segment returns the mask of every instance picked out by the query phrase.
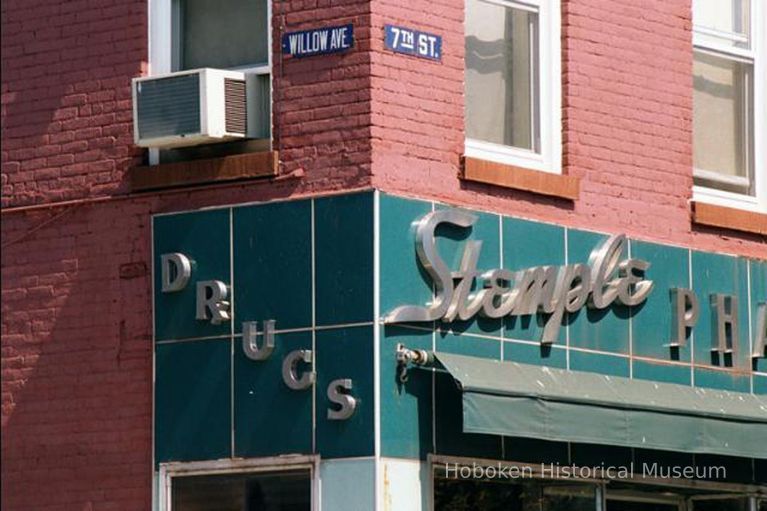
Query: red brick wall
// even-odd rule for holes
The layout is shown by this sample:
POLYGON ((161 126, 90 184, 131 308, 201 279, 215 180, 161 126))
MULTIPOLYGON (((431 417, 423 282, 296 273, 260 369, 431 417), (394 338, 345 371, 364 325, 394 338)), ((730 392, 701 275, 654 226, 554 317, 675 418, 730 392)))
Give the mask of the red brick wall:
POLYGON ((285 174, 302 169, 304 178, 245 182, 199 190, 180 190, 134 197, 129 195, 127 171, 144 160, 144 153, 133 146, 130 80, 147 70, 147 1, 8 0, 2 4, 2 207, 2 486, 2 510, 147 510, 151 504, 151 346, 150 215, 157 212, 363 187, 369 184, 370 155, 369 70, 369 3, 357 0, 325 2, 277 2, 274 9, 275 50, 281 31, 328 23, 355 23, 355 50, 329 58, 287 61, 274 57, 276 147, 280 152, 285 174), (49 208, 38 207, 63 201, 75 201, 49 208))
POLYGON ((370 3, 366 0, 325 0, 315 1, 294 0, 273 2, 273 40, 274 134, 273 146, 280 152, 284 173, 303 168, 307 178, 300 188, 308 190, 327 190, 369 185, 371 159, 370 70, 370 3), (348 23, 354 24, 354 49, 340 54, 300 59, 283 58, 280 49, 281 34, 321 26, 343 25, 348 23))
POLYGON ((141 74, 147 49, 146 4, 142 1, 116 1, 7 0, 2 5, 2 75, 2 165, 3 207, 24 205, 112 193, 125 189, 122 178, 126 169, 140 161, 141 153, 132 147, 130 78, 141 74))
POLYGON ((294 196, 374 185, 381 189, 581 227, 626 232, 635 236, 713 250, 764 256, 764 246, 756 237, 691 227, 687 203, 691 182, 691 57, 689 0, 648 3, 639 12, 629 0, 584 0, 563 2, 563 111, 565 172, 582 178, 581 197, 575 204, 495 187, 461 182, 456 177, 463 148, 463 0, 293 0, 276 3, 274 10, 275 50, 281 33, 323 24, 355 23, 355 50, 343 55, 292 61, 275 56, 275 149, 279 149, 285 173, 303 169, 304 178, 254 182, 129 198, 125 171, 142 160, 143 153, 133 148, 129 80, 146 70, 146 1, 8 0, 2 3, 2 206, 2 273, 2 508, 9 510, 50 509, 148 509, 151 492, 151 306, 149 214, 208 205, 294 196), (383 24, 398 23, 444 35, 444 58, 436 64, 383 51, 383 24), (7 208, 114 195, 112 200, 27 210, 7 208))
POLYGON ((767 253, 764 239, 754 235, 691 225, 689 203, 692 185, 692 57, 690 0, 646 2, 639 6, 631 0, 562 0, 562 54, 563 172, 581 178, 580 199, 571 202, 493 186, 460 181, 458 177, 464 137, 463 128, 463 1, 379 0, 373 4, 373 40, 373 185, 381 189, 589 229, 626 233, 632 236, 667 243, 764 258, 767 253), (443 35, 443 62, 439 64, 390 53, 383 49, 383 24, 393 22, 443 35))

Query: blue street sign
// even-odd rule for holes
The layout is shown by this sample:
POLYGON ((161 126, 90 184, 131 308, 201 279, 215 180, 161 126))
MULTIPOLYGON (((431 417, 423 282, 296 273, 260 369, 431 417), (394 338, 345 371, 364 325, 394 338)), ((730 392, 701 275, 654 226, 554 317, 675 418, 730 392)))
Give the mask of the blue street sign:
POLYGON ((295 57, 306 57, 341 52, 352 48, 353 44, 353 24, 348 24, 343 26, 327 27, 294 32, 284 34, 282 40, 282 48, 283 54, 289 55, 295 57))
POLYGON ((389 25, 385 25, 385 47, 395 52, 433 60, 441 60, 441 55, 442 37, 438 35, 422 32, 408 28, 389 25))

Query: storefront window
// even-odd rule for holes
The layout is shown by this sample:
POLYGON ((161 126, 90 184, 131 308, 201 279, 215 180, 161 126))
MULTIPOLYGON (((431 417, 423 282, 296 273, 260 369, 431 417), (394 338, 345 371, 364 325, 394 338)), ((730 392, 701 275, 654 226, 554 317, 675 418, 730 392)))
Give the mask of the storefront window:
POLYGON ((542 481, 506 482, 481 480, 449 479, 437 478, 434 484, 434 511, 593 511, 596 507, 596 488, 588 485, 561 484, 542 481))
POLYGON ((308 470, 273 473, 255 473, 212 475, 179 476, 171 479, 171 511, 209 511, 214 509, 218 511, 311 511, 311 476, 308 470))
POLYGON ((693 499, 692 502, 692 511, 750 511, 750 503, 748 498, 716 498, 712 497, 699 500, 693 499))

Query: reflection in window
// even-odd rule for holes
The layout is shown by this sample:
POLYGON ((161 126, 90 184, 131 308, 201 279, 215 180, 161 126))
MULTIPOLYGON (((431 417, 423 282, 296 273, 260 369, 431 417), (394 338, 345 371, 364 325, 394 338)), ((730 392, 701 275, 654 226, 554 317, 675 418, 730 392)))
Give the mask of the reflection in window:
POLYGON ((222 68, 262 65, 268 64, 268 37, 267 2, 263 0, 174 0, 174 49, 173 54, 174 70, 194 69, 203 67, 222 68))
POLYGON ((702 500, 693 500, 693 504, 692 511, 750 511, 750 499, 746 498, 706 498, 702 500))
POLYGON ((541 481, 532 481, 516 482, 435 478, 434 483, 434 511, 593 511, 596 507, 596 489, 587 485, 560 484, 541 481))
POLYGON ((471 139, 540 152, 538 110, 538 96, 537 44, 538 18, 537 13, 510 7, 482 0, 469 0, 466 9, 466 136, 471 139))
POLYGON ((751 78, 751 66, 744 63, 695 51, 693 69, 694 86, 693 103, 693 125, 694 167, 699 170, 696 180, 696 184, 752 195, 754 191, 750 167, 748 135, 751 123, 752 103, 748 96, 751 78))
POLYGON ((311 478, 309 470, 276 473, 253 473, 225 475, 208 475, 173 477, 172 482, 171 511, 311 511, 311 478))

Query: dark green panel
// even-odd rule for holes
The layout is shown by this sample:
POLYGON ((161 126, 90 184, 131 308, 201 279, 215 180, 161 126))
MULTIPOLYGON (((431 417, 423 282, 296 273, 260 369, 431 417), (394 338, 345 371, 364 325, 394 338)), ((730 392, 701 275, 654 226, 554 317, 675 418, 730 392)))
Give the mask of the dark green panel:
POLYGON ((442 455, 466 456, 493 459, 502 459, 502 447, 503 437, 495 435, 475 434, 463 433, 463 409, 461 393, 455 381, 451 375, 438 371, 435 375, 435 417, 436 453, 442 455))
POLYGON ((555 345, 551 346, 536 344, 531 344, 512 341, 505 341, 503 347, 504 351, 503 356, 503 360, 535 365, 540 365, 552 367, 563 368, 567 368, 567 352, 564 346, 555 345))
MULTIPOLYGON (((767 302, 767 261, 762 261, 750 260, 750 268, 751 310, 752 332, 755 333, 757 317, 757 311, 759 304, 767 302)), ((753 369, 762 372, 767 373, 767 358, 761 358, 751 362, 753 369)))
POLYGON ((653 362, 634 359, 633 364, 633 378, 686 385, 690 385, 692 373, 689 365, 678 365, 660 362, 653 362))
POLYGON ((694 357, 696 365, 712 365, 720 367, 735 367, 743 369, 750 368, 751 364, 749 353, 748 324, 748 297, 747 260, 725 255, 692 251, 693 288, 701 305, 699 318, 694 333, 695 346, 694 357), (736 296, 738 300, 738 327, 739 331, 737 353, 733 359, 726 355, 723 360, 716 352, 711 351, 714 330, 712 309, 710 305, 710 294, 721 293, 736 296))
POLYGON ((703 387, 740 392, 750 392, 750 376, 746 375, 742 373, 738 374, 731 370, 721 370, 696 368, 694 372, 694 382, 696 387, 703 387))
POLYGON ((412 223, 431 211, 431 203, 394 197, 386 194, 380 194, 380 301, 381 313, 384 315, 400 305, 424 305, 432 299, 432 283, 427 274, 420 268, 415 249, 415 230, 412 223))
POLYGON ((432 332, 425 330, 418 330, 399 327, 381 327, 381 351, 380 355, 381 367, 381 452, 383 456, 425 459, 427 454, 432 451, 432 370, 411 368, 406 384, 398 379, 395 353, 397 344, 401 343, 410 349, 432 350, 432 332))
POLYGON ((315 199, 316 320, 318 325, 335 325, 371 321, 373 317, 373 280, 374 276, 373 259, 373 192, 315 199))
POLYGON ((573 371, 580 371, 591 372, 616 376, 628 377, 630 373, 629 362, 629 358, 572 350, 570 352, 570 369, 573 371))
POLYGON ((374 431, 373 327, 361 327, 325 330, 316 333, 317 399, 317 450, 323 458, 368 456, 374 453, 374 431), (357 409, 353 416, 347 420, 327 420, 327 413, 330 403, 326 394, 329 383, 334 380, 349 378, 353 380, 353 389, 351 393, 357 400, 357 409))
MULTIPOLYGON (((629 354, 629 308, 614 302, 609 308, 598 310, 585 307, 570 316, 570 342, 571 346, 603 351, 629 354)), ((592 250, 601 244, 609 236, 584 231, 568 230, 568 247, 569 263, 587 263, 592 250)), ((624 249, 623 257, 628 256, 624 249)))
POLYGON ((275 319, 277 329, 301 328, 311 326, 312 275, 311 268, 311 201, 293 201, 238 208, 233 209, 235 298, 237 319, 234 329, 240 333, 242 321, 259 321, 275 319))
MULTIPOLYGON (((470 211, 479 218, 472 227, 467 229, 443 224, 436 229, 438 252, 451 270, 458 272, 467 242, 471 240, 482 241, 482 244, 477 264, 477 269, 481 273, 487 270, 500 268, 500 216, 492 214, 470 211)), ((501 319, 482 319, 479 315, 469 321, 456 320, 448 324, 442 324, 443 328, 458 332, 468 331, 475 333, 493 333, 500 336, 501 319)), ((477 290, 479 279, 475 279, 471 290, 477 290)), ((437 209, 448 209, 443 205, 438 205, 437 209)))
MULTIPOLYGON (((564 227, 511 218, 503 217, 503 264, 504 268, 515 271, 537 266, 548 265, 559 266, 565 264, 564 227)), ((510 316, 505 320, 504 338, 538 341, 542 338, 545 321, 549 317, 540 315, 528 316, 510 316)), ((557 343, 564 345, 566 337, 565 318, 563 316, 562 327, 559 331, 557 343)))
POLYGON ((302 391, 291 390, 284 384, 281 372, 283 358, 293 350, 312 348, 312 337, 310 332, 276 334, 275 348, 270 358, 264 361, 253 361, 246 357, 241 346, 241 339, 236 339, 235 350, 234 381, 235 455, 242 457, 268 456, 299 453, 308 454, 312 452, 312 388, 302 391))
POLYGON ((665 360, 690 361, 690 342, 689 337, 687 346, 679 348, 663 347, 670 342, 672 330, 672 307, 670 291, 673 288, 690 288, 689 279, 689 251, 685 249, 635 241, 631 241, 631 249, 632 257, 642 259, 650 263, 645 277, 654 282, 654 288, 644 303, 633 308, 633 351, 634 355, 665 360))
POLYGON ((501 356, 501 347, 502 341, 498 340, 465 335, 461 335, 439 331, 436 336, 436 351, 478 357, 500 360, 501 356))
POLYGON ((202 460, 222 458, 230 456, 231 428, 230 369, 231 345, 230 340, 210 340, 156 345, 155 421, 155 462, 202 460))
POLYGON ((153 224, 154 251, 155 321, 155 340, 177 339, 230 334, 230 326, 227 322, 214 326, 208 321, 196 320, 196 281, 221 280, 230 286, 229 227, 229 209, 214 210, 154 217, 153 224), (173 252, 181 252, 192 260, 192 275, 185 289, 178 292, 161 293, 161 278, 160 259, 162 255, 173 252))

